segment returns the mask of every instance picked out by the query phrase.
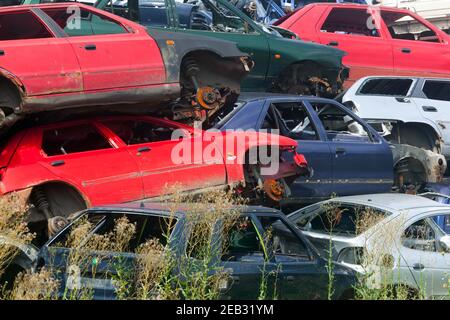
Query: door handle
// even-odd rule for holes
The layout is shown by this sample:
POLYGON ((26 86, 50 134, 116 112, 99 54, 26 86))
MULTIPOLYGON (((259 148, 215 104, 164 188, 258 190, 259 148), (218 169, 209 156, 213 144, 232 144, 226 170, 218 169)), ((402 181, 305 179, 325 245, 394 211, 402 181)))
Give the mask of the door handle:
POLYGON ((346 150, 343 148, 338 147, 338 148, 335 149, 335 153, 338 154, 345 154, 346 150))
POLYGON ((287 276, 286 279, 288 282, 293 282, 295 279, 295 277, 293 276, 287 276))
POLYGON ((87 50, 96 50, 96 45, 94 44, 86 44, 84 48, 87 50))
POLYGON ((147 146, 145 147, 141 147, 137 149, 138 153, 147 152, 151 151, 151 148, 147 146))
POLYGON ((425 267, 424 265, 420 263, 417 263, 413 265, 413 269, 419 271, 424 269, 425 267))
POLYGON ((240 277, 238 276, 231 276, 231 278, 234 284, 235 283, 239 283, 240 279, 240 277))
POLYGON ((61 166, 65 164, 65 161, 63 160, 58 160, 51 162, 51 166, 56 167, 61 166))
POLYGON ((402 48, 401 52, 402 50, 402 53, 406 53, 407 54, 411 53, 411 49, 409 48, 402 48))
POLYGON ((423 106, 422 109, 426 112, 437 112, 437 109, 435 107, 431 106, 423 106))
POLYGON ((339 43, 336 41, 332 41, 327 44, 330 46, 339 46, 339 43))
POLYGON ((5 55, 5 51, 0 49, 0 56, 1 56, 5 55))

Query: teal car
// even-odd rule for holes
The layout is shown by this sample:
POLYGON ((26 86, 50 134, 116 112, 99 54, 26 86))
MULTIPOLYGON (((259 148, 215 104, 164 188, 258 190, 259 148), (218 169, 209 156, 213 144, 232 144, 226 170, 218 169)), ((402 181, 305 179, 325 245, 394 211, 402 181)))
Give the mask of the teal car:
MULTIPOLYGON (((343 51, 323 45, 306 42, 296 39, 292 33, 257 23, 226 0, 97 0, 95 6, 149 27, 149 32, 153 37, 158 38, 158 31, 162 30, 207 36, 236 42, 240 50, 249 54, 255 62, 254 67, 241 84, 241 91, 248 91, 275 92, 333 97, 341 92, 343 82, 348 76, 349 70, 342 65, 343 51)), ((23 0, 27 3, 56 2, 49 0, 23 0)))

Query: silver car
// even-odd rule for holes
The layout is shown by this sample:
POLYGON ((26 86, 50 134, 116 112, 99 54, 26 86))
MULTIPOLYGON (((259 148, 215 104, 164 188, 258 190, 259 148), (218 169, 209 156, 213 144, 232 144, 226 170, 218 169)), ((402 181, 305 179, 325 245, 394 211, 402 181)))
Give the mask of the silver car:
POLYGON ((412 293, 421 294, 428 298, 448 298, 450 294, 450 236, 445 233, 434 220, 438 217, 450 215, 450 205, 442 204, 423 197, 404 194, 376 194, 335 198, 312 205, 292 213, 288 217, 311 241, 323 255, 327 256, 357 270, 370 288, 380 288, 385 285, 395 288, 401 285, 407 288, 412 293))

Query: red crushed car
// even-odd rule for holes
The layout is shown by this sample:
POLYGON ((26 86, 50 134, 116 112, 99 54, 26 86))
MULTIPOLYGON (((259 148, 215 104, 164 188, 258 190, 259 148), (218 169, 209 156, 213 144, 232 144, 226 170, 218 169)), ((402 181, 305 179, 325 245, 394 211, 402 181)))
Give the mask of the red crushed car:
POLYGON ((32 204, 30 219, 31 230, 36 231, 48 228, 52 234, 69 214, 87 207, 115 203, 120 203, 161 196, 170 192, 169 186, 177 184, 185 191, 193 190, 198 191, 227 186, 240 186, 242 192, 262 190, 274 200, 288 193, 286 181, 308 173, 307 163, 303 156, 295 151, 297 143, 289 138, 256 132, 245 133, 246 138, 241 140, 243 133, 202 131, 179 123, 145 116, 109 116, 36 125, 17 131, 0 150, 0 196, 16 191, 32 204), (252 150, 273 145, 279 153, 280 164, 276 172, 263 174, 263 168, 271 164, 246 160, 252 150), (188 156, 187 162, 181 163, 180 158, 188 156), (174 132, 181 135, 173 139, 174 132), (210 152, 214 146, 218 152, 210 152))
POLYGON ((207 112, 209 117, 221 107, 238 95, 240 90, 240 81, 252 67, 252 61, 231 42, 170 31, 159 30, 151 36, 146 28, 136 23, 90 6, 72 2, 51 4, 0 7, 0 127, 8 128, 20 118, 27 114, 56 109, 105 105, 144 103, 159 112, 170 114, 176 119, 187 118, 204 119, 207 112), (176 103, 168 104, 177 99, 176 103))
POLYGON ((425 77, 450 77, 450 36, 426 20, 416 14, 404 9, 391 8, 352 4, 336 4, 320 3, 307 5, 290 16, 279 20, 278 25, 295 33, 303 40, 315 42, 336 47, 348 53, 343 60, 344 64, 350 67, 350 77, 345 84, 346 88, 361 77, 372 75, 405 75, 425 77))

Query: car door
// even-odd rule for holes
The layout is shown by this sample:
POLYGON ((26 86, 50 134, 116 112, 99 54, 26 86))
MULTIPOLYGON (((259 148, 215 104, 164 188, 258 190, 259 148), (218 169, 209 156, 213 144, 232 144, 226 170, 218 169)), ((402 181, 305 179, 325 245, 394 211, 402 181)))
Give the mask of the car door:
POLYGON ((420 83, 420 87, 416 89, 415 95, 411 97, 411 101, 416 104, 417 109, 421 112, 422 116, 436 124, 437 129, 439 130, 444 142, 443 150, 443 154, 447 155, 450 154, 450 80, 426 79, 420 83))
POLYGON ((392 48, 378 22, 380 20, 376 13, 366 8, 340 7, 330 7, 317 23, 316 30, 320 43, 338 48, 348 53, 343 59, 343 64, 351 67, 350 77, 349 81, 353 82, 364 76, 371 75, 389 75, 393 73, 393 63, 392 48))
MULTIPOLYGON (((275 284, 275 263, 267 257, 263 240, 260 235, 258 223, 253 216, 246 216, 238 219, 228 231, 225 238, 221 242, 222 250, 221 248, 220 266, 230 274, 230 280, 227 284, 226 289, 223 289, 221 299, 271 299, 275 298, 276 291, 275 284)), ((215 234, 221 234, 219 231, 215 234)))
POLYGON ((266 250, 274 259, 276 267, 277 281, 277 291, 279 299, 327 299, 328 280, 324 266, 320 266, 319 259, 311 254, 306 244, 281 217, 258 215, 258 219, 262 228, 262 237, 265 241, 266 250))
POLYGON ((70 6, 42 8, 42 10, 57 23, 66 35, 75 52, 78 59, 83 77, 84 90, 89 91, 146 86, 165 83, 165 70, 160 51, 155 41, 149 37, 147 33, 140 30, 136 30, 129 26, 125 26, 123 22, 96 11, 82 7, 70 6))
POLYGON ((394 65, 394 70, 396 75, 421 76, 432 76, 447 75, 450 71, 450 50, 449 45, 442 37, 440 33, 435 26, 428 22, 419 20, 417 16, 403 12, 398 12, 385 9, 381 11, 381 15, 387 35, 392 46, 394 65), (433 52, 433 59, 429 57, 430 52, 433 52))
POLYGON ((226 172, 221 153, 213 153, 212 157, 208 152, 203 153, 206 146, 214 142, 204 140, 201 131, 195 133, 185 128, 180 127, 175 123, 168 123, 146 118, 139 119, 135 118, 124 118, 119 120, 101 121, 104 125, 117 135, 124 143, 131 157, 138 163, 140 175, 142 176, 146 198, 157 196, 167 193, 173 188, 180 188, 184 191, 223 185, 226 183, 226 172))
POLYGON ((69 42, 39 18, 40 14, 37 9, 17 9, 4 11, 0 15, 0 64, 2 71, 17 77, 23 84, 28 96, 64 93, 69 92, 77 92, 83 90, 83 83, 80 74, 80 67, 75 54, 69 42))
MULTIPOLYGON (((450 252, 448 247, 443 247, 439 239, 445 235, 445 232, 437 225, 433 219, 435 217, 444 215, 441 213, 435 213, 413 218, 406 222, 402 235, 402 241, 401 254, 414 278, 418 288, 429 297, 442 298, 448 296, 448 284, 450 280, 450 252)), ((446 216, 450 215, 446 212, 446 216)))
POLYGON ((91 205, 99 205, 125 202, 142 199, 143 195, 143 187, 136 161, 129 154, 127 149, 117 145, 116 138, 101 131, 91 122, 80 122, 63 126, 51 126, 39 129, 37 133, 41 140, 42 157, 38 162, 63 181, 74 185, 86 195, 91 205))
MULTIPOLYGON (((195 6, 190 13, 189 21, 184 26, 180 20, 178 32, 185 32, 227 40, 236 43, 239 49, 246 53, 248 53, 255 63, 250 73, 242 81, 241 86, 243 91, 264 91, 265 87, 264 84, 270 61, 270 50, 266 34, 249 18, 235 7, 226 1, 220 0, 211 1, 207 0, 200 0, 198 5, 195 6)), ((175 1, 175 9, 181 17, 181 12, 183 3, 175 1)), ((171 3, 174 0, 166 0, 171 3)))
POLYGON ((297 198, 311 199, 328 197, 332 190, 332 166, 333 158, 329 143, 323 135, 318 132, 308 110, 301 101, 293 101, 289 102, 280 100, 270 104, 267 108, 266 114, 260 126, 261 129, 280 134, 296 140, 298 143, 297 151, 305 156, 314 174, 310 177, 298 177, 291 186, 292 197, 297 198))
POLYGON ((312 118, 325 136, 329 144, 332 155, 332 167, 333 193, 339 196, 372 193, 389 192, 393 183, 393 162, 392 153, 388 143, 377 134, 374 129, 357 117, 349 110, 336 102, 330 100, 322 101, 312 99, 305 102, 314 112, 312 118))

